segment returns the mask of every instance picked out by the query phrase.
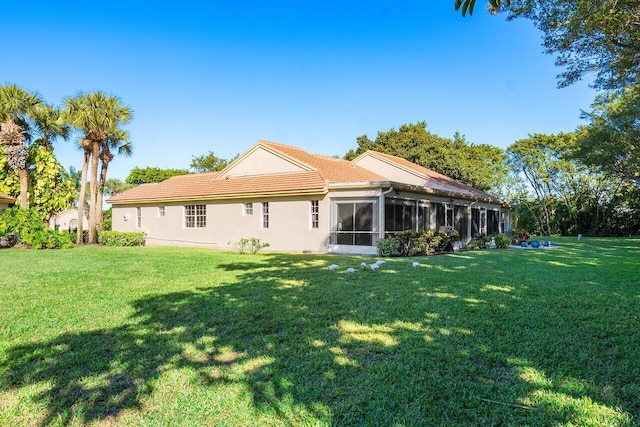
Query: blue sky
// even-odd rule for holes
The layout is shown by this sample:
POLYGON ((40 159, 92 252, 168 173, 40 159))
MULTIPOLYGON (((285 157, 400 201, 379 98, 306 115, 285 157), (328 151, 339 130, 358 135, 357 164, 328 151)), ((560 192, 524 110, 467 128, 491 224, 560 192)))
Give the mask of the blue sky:
MULTIPOLYGON (((114 159, 108 177, 124 179, 133 167, 189 168, 192 156, 211 152, 228 159, 262 139, 298 146, 310 152, 341 156, 356 146, 356 137, 366 134, 373 140, 378 132, 426 119, 429 131, 448 138, 458 130, 473 144, 487 143, 504 148, 531 133, 554 133, 574 130, 580 123, 580 110, 587 110, 596 95, 586 82, 557 90, 555 58, 543 53, 541 33, 527 20, 506 21, 504 16, 493 17, 483 10, 483 0, 472 17, 463 18, 453 9, 454 0, 390 1, 138 1, 23 1, 3 10, 0 39, 4 41, 0 83, 13 83, 41 94, 48 102, 56 104, 80 91, 100 90, 117 96, 134 110, 134 120, 127 126, 134 144, 133 157, 114 159)), ((74 139, 55 144, 55 153, 65 166, 81 167, 82 156, 74 139)))

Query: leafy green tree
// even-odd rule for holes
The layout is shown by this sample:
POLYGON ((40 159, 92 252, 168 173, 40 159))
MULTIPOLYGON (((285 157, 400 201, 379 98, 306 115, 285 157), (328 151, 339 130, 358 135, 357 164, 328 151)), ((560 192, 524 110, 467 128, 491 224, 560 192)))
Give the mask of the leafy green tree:
POLYGON ((98 199, 103 196, 98 191, 98 169, 101 153, 107 141, 122 132, 120 126, 128 123, 132 118, 132 111, 128 106, 122 105, 120 99, 99 91, 91 93, 80 92, 74 97, 66 98, 63 117, 72 127, 81 131, 80 145, 84 153, 78 214, 78 231, 77 244, 83 243, 82 218, 85 206, 85 195, 89 162, 91 166, 89 221, 88 243, 95 243, 97 236, 98 217, 97 210, 99 203, 98 199))
MULTIPOLYGON (((454 6, 456 10, 460 10, 463 17, 467 12, 472 16, 475 6, 476 0, 455 0, 454 6)), ((510 0, 488 0, 488 8, 491 13, 496 14, 500 9, 502 5, 510 6, 510 0)))
POLYGON ((130 189, 134 187, 134 185, 129 184, 120 180, 120 179, 115 178, 105 180, 103 195, 108 197, 115 194, 119 194, 130 189))
POLYGON ((30 139, 29 131, 29 116, 37 106, 43 103, 39 95, 27 91, 15 85, 9 84, 0 87, 0 115, 4 121, 0 126, 0 142, 3 146, 9 165, 18 171, 20 183, 20 206, 23 210, 28 208, 28 183, 27 160, 28 151, 27 144, 30 139))
MULTIPOLYGON (((575 159, 574 153, 577 146, 577 135, 571 134, 546 135, 536 134, 516 142, 507 149, 509 165, 524 179, 518 190, 519 217, 526 219, 527 230, 545 235, 559 234, 596 233, 604 232, 610 216, 619 202, 624 185, 622 180, 609 177, 597 170, 588 167, 575 159)), ((518 225, 523 228, 522 222, 518 225)))
MULTIPOLYGON (((503 10, 509 12, 509 19, 520 18, 530 19, 544 34, 544 46, 547 53, 557 55, 556 65, 567 68, 560 75, 559 85, 563 87, 575 83, 587 75, 595 75, 594 87, 607 90, 624 88, 639 84, 640 64, 640 2, 636 0, 575 0, 571 1, 559 0, 489 0, 489 10, 494 13, 503 10)), ((455 9, 461 11, 463 16, 468 12, 472 14, 476 0, 455 0, 455 9)))
POLYGON ((605 94, 597 98, 590 113, 584 113, 584 118, 590 120, 590 124, 581 128, 577 156, 590 166, 600 168, 608 174, 621 177, 640 189, 640 86, 635 86, 616 93, 605 94))
MULTIPOLYGON (((45 221, 57 212, 71 208, 77 196, 75 180, 67 172, 62 165, 58 162, 53 153, 44 147, 37 144, 33 144, 28 147, 28 154, 26 160, 28 176, 28 203, 32 210, 38 213, 40 220, 45 221)), ((0 192, 13 195, 19 193, 20 187, 18 172, 9 166, 7 162, 7 157, 4 152, 0 152, 0 192)))
POLYGON ((192 156, 192 160, 190 166, 193 171, 197 173, 201 173, 219 171, 225 168, 229 162, 222 158, 216 156, 213 151, 209 151, 207 154, 199 156, 192 156))
POLYGON ((496 191, 503 183, 508 172, 504 166, 505 155, 502 149, 486 144, 476 145, 468 143, 462 134, 456 133, 453 139, 444 138, 427 131, 425 121, 421 121, 415 124, 402 124, 398 130, 392 129, 386 132, 379 131, 374 142, 365 135, 356 138, 358 146, 356 150, 351 150, 345 155, 345 159, 351 160, 368 150, 372 150, 400 157, 460 181, 484 191, 496 191))
POLYGON ((162 169, 155 167, 148 167, 144 168, 134 167, 130 172, 125 181, 127 184, 136 185, 147 183, 155 183, 160 182, 175 176, 188 174, 190 171, 183 169, 162 169))
POLYGON ((636 0, 512 0, 510 8, 510 18, 524 17, 530 19, 544 34, 544 46, 547 53, 557 55, 556 65, 567 68, 560 75, 560 86, 567 86, 581 79, 585 76, 595 74, 594 87, 607 90, 624 88, 638 84, 640 68, 640 3, 636 0))

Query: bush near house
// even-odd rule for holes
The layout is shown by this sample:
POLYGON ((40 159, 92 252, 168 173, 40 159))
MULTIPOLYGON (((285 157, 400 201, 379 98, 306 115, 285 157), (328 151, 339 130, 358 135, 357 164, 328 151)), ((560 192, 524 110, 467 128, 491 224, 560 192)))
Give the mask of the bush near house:
POLYGON ((512 242, 511 238, 503 234, 495 234, 491 236, 481 234, 477 235, 465 245, 465 250, 474 250, 485 249, 489 243, 493 240, 497 248, 502 249, 507 249, 512 242))
POLYGON ((145 232, 129 232, 107 231, 100 231, 98 234, 98 243, 113 247, 121 247, 144 246, 145 240, 145 232))
POLYGON ((405 257, 431 255, 431 254, 444 251, 451 240, 451 236, 444 232, 431 230, 423 231, 418 231, 408 230, 397 234, 390 238, 382 239, 378 240, 377 247, 379 256, 400 256, 405 257))
POLYGON ((255 254, 262 249, 270 246, 270 244, 266 242, 262 242, 259 238, 252 237, 248 238, 243 238, 236 242, 228 242, 228 245, 233 245, 236 251, 240 254, 248 253, 255 254))
POLYGON ((59 249, 70 248, 74 246, 72 236, 66 231, 61 232, 48 228, 45 223, 41 220, 41 214, 33 209, 22 209, 15 207, 4 210, 0 216, 0 236, 15 233, 19 235, 21 243, 34 249, 59 249))

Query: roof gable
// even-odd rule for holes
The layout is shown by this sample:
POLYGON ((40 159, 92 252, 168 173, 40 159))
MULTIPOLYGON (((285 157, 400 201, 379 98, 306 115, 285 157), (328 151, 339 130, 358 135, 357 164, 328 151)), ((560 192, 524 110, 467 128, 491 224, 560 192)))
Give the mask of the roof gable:
POLYGON ((271 174, 274 173, 288 173, 309 171, 314 170, 311 166, 307 165, 288 155, 272 148, 269 144, 260 141, 232 162, 220 172, 218 179, 223 179, 230 177, 271 174))
POLYGON ((449 177, 399 157, 371 150, 369 150, 353 160, 353 162, 373 171, 383 175, 394 181, 402 182, 429 188, 441 192, 449 194, 457 194, 468 197, 487 199, 498 201, 496 197, 490 194, 475 188, 449 177))

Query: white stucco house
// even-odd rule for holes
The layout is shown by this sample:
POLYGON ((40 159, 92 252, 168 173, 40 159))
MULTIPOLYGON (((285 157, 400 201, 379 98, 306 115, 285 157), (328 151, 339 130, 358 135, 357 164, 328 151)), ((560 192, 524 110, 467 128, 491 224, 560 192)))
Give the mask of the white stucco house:
POLYGON ((108 199, 113 208, 112 230, 146 232, 146 245, 175 245, 229 248, 229 242, 236 242, 242 238, 255 237, 270 244, 269 250, 372 254, 376 254, 376 240, 403 230, 456 229, 463 243, 478 233, 488 234, 510 231, 510 207, 496 197, 403 159, 374 151, 368 151, 352 161, 308 153, 296 147, 260 140, 220 172, 178 176, 159 183, 144 184, 108 199))
MULTIPOLYGON (((78 229, 78 210, 74 208, 62 211, 52 216, 49 221, 49 227, 56 230, 63 231, 74 231, 78 229)), ((83 216, 83 230, 88 230, 88 221, 85 214, 83 216)))
POLYGON ((0 212, 7 208, 15 203, 16 200, 12 197, 0 192, 0 212))

